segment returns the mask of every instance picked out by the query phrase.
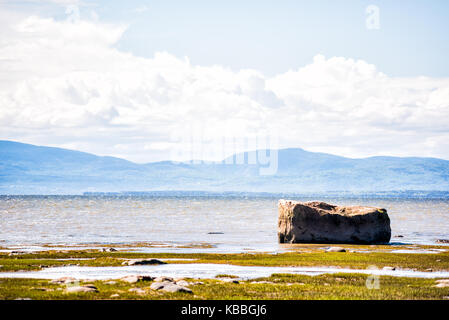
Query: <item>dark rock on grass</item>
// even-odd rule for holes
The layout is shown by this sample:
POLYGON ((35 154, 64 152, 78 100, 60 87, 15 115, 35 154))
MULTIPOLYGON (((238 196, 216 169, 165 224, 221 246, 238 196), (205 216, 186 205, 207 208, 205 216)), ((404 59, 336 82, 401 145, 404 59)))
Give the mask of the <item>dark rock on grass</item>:
POLYGON ((362 244, 372 244, 389 243, 391 236, 390 220, 385 209, 359 206, 338 206, 316 201, 312 202, 301 202, 285 200, 280 200, 278 206, 279 213, 278 222, 278 237, 280 243, 326 243, 335 244, 339 243, 362 244))
POLYGON ((114 248, 103 248, 102 247, 101 252, 116 252, 118 251, 114 248))
POLYGON ((126 265, 130 266, 135 265, 158 265, 165 264, 167 263, 157 259, 131 259, 133 260, 128 260, 123 262, 122 265, 126 265))
POLYGON ((435 241, 437 242, 435 243, 449 244, 449 239, 439 239, 435 241))

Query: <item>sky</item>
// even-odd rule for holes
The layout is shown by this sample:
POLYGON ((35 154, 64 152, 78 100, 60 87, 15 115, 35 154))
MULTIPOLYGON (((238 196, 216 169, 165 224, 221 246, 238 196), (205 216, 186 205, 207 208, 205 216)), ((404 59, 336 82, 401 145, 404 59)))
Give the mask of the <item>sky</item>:
POLYGON ((282 148, 293 147, 357 158, 382 155, 436 157, 449 159, 449 2, 444 0, 334 1, 233 1, 148 1, 0 0, 0 139, 67 148, 103 155, 115 156, 138 162, 195 158, 220 159, 232 153, 262 147, 282 148))

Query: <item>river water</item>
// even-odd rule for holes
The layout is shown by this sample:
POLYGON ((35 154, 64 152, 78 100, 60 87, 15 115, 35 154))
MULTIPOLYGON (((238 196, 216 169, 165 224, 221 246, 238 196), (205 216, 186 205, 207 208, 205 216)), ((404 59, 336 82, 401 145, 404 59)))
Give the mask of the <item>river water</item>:
MULTIPOLYGON (((191 197, 111 196, 0 196, 0 246, 21 248, 45 245, 55 245, 64 246, 97 244, 128 244, 138 242, 152 242, 160 245, 146 250, 169 252, 170 251, 185 252, 197 251, 212 252, 277 251, 280 247, 277 242, 277 197, 191 197), (210 247, 201 247, 209 243, 210 247)), ((328 199, 292 198, 299 201, 322 200, 332 204, 349 205, 365 205, 386 208, 391 219, 392 243, 423 244, 434 244, 436 240, 449 238, 449 199, 370 199, 344 198, 328 199)))

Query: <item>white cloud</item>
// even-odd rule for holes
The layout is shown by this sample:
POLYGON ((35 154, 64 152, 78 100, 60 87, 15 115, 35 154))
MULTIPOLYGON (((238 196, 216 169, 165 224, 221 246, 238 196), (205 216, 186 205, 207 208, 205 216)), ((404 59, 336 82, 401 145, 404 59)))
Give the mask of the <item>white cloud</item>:
POLYGON ((350 156, 367 156, 380 154, 434 156, 449 158, 449 129, 446 122, 449 117, 449 79, 417 78, 402 79, 389 77, 367 62, 340 57, 326 58, 318 54, 308 66, 269 78, 255 70, 241 70, 236 72, 219 65, 207 67, 192 65, 187 58, 179 58, 165 52, 157 52, 151 60, 117 50, 114 46, 126 30, 126 26, 84 21, 59 21, 32 16, 25 19, 8 19, 2 22, 0 35, 0 84, 0 138, 40 144, 69 147, 98 154, 116 155, 140 162, 170 158, 170 148, 186 148, 185 144, 176 142, 175 137, 196 136, 194 130, 199 130, 206 148, 213 148, 218 138, 228 135, 240 137, 278 133, 280 147, 298 147, 350 156))

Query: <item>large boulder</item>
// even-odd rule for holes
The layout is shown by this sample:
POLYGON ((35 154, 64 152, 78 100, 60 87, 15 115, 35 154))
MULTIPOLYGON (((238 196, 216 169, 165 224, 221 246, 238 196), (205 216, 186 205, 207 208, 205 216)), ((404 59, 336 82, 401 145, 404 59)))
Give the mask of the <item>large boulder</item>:
POLYGON ((285 200, 280 200, 278 207, 279 211, 278 228, 279 243, 344 243, 369 244, 388 243, 391 237, 390 220, 385 209, 359 206, 337 206, 321 202, 301 202, 285 200))

